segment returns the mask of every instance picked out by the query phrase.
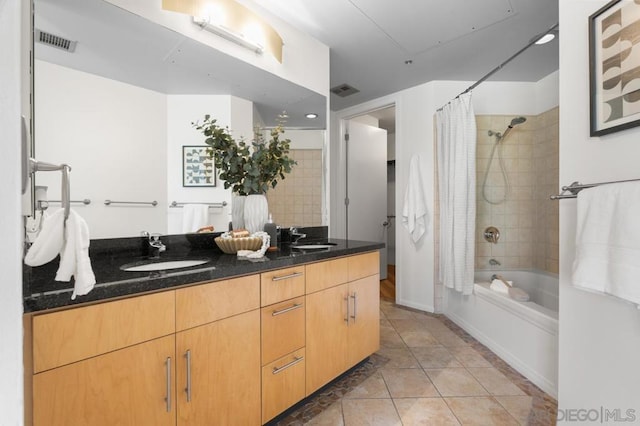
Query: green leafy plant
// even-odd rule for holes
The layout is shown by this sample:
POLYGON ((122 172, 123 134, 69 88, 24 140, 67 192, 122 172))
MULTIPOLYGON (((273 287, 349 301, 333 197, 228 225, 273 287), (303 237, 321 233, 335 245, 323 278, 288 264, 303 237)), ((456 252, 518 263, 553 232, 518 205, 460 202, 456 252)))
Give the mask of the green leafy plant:
POLYGON ((226 189, 231 188, 233 192, 239 195, 264 194, 270 187, 275 188, 279 180, 284 179, 286 174, 290 173, 296 162, 288 156, 291 140, 281 137, 285 132, 281 122, 270 131, 270 138, 266 139, 263 133, 256 131, 254 135, 254 140, 247 142, 242 139, 237 141, 232 137, 228 128, 217 125, 217 120, 206 114, 202 123, 191 123, 195 128, 203 133, 205 137, 205 143, 210 147, 209 154, 213 160, 226 189))

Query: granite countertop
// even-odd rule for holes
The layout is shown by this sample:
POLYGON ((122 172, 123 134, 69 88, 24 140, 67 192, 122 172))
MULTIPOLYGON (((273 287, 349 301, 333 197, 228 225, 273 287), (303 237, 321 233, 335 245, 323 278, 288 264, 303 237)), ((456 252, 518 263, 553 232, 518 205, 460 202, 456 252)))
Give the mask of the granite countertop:
POLYGON ((294 248, 289 244, 280 245, 277 251, 267 252, 263 259, 241 259, 234 255, 224 254, 213 244, 192 244, 182 235, 161 237, 167 248, 165 252, 161 253, 159 261, 203 259, 211 259, 208 263, 192 267, 164 271, 144 272, 130 272, 121 270, 120 266, 134 262, 147 260, 145 239, 139 238, 127 238, 107 240, 95 240, 91 242, 90 256, 97 283, 90 293, 71 300, 73 283, 53 281, 60 259, 54 260, 43 266, 33 267, 24 266, 23 275, 24 312, 26 313, 102 300, 191 284, 234 277, 349 255, 380 249, 385 245, 381 243, 335 239, 327 240, 337 245, 324 249, 302 250, 294 248))

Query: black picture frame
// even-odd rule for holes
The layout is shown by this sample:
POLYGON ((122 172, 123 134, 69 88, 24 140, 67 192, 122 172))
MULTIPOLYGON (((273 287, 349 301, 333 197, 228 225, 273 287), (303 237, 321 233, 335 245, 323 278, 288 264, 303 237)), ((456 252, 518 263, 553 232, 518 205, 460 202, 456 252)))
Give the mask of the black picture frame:
POLYGON ((640 37, 634 45, 634 32, 640 32, 640 5, 628 0, 612 0, 589 17, 589 68, 590 90, 590 136, 601 136, 638 126, 640 125, 640 37))
POLYGON ((217 183, 216 172, 213 160, 210 155, 211 149, 209 146, 200 146, 188 145, 182 147, 183 180, 182 187, 215 187, 217 183))

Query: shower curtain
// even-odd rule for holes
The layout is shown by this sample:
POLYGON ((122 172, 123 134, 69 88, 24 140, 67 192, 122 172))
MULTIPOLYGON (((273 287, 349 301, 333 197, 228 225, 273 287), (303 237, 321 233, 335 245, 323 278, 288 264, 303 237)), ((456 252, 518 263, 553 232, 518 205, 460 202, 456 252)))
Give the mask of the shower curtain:
POLYGON ((436 113, 440 218, 440 257, 439 277, 442 284, 465 295, 472 294, 474 279, 475 229, 476 201, 475 197, 476 181, 476 124, 470 93, 466 93, 453 100, 436 113))

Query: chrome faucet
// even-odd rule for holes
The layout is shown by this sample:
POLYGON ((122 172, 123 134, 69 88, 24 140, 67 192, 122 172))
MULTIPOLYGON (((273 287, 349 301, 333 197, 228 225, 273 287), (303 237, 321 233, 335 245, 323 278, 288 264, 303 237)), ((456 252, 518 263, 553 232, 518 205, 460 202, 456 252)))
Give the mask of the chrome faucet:
POLYGON ((295 244, 297 243, 299 239, 306 238, 306 234, 302 233, 299 232, 297 227, 290 227, 289 230, 291 240, 291 244, 295 244))
POLYGON ((148 234, 149 252, 149 258, 153 259, 157 259, 160 257, 160 253, 166 251, 166 246, 161 242, 160 238, 161 234, 156 233, 148 234))
POLYGON ((489 264, 492 266, 499 266, 502 264, 499 261, 493 258, 489 260, 489 264))

